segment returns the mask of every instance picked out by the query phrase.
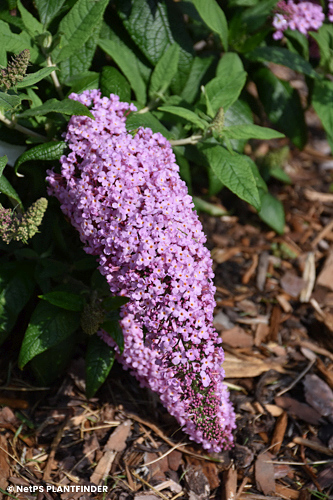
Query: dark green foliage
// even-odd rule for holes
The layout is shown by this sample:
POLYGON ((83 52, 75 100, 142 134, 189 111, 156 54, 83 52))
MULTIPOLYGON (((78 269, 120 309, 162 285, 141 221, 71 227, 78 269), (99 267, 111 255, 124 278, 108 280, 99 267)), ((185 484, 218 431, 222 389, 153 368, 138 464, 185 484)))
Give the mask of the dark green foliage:
MULTIPOLYGON (((7 156, 0 157, 0 221, 2 225, 0 248, 0 344, 12 338, 19 352, 19 366, 23 369, 28 363, 40 383, 49 384, 62 372, 78 345, 86 351, 87 396, 91 397, 104 381, 113 365, 115 352, 96 335, 99 329, 105 329, 122 353, 124 341, 119 322, 119 309, 128 300, 123 297, 111 297, 106 279, 98 273, 95 258, 84 254, 78 236, 61 214, 58 203, 52 198, 42 221, 41 214, 46 207, 45 171, 49 168, 59 169, 59 158, 68 151, 63 135, 72 114, 93 117, 88 107, 68 98, 71 92, 100 88, 103 95, 118 94, 122 101, 134 102, 138 109, 127 117, 127 130, 133 135, 141 125, 161 133, 172 142, 182 178, 186 181, 191 193, 206 186, 208 195, 219 196, 222 189, 228 189, 254 207, 262 221, 281 234, 285 221, 282 204, 270 194, 267 182, 291 182, 277 154, 255 164, 243 151, 248 140, 279 140, 284 134, 299 148, 304 148, 307 138, 303 108, 312 104, 322 122, 329 141, 333 146, 332 81, 333 27, 326 24, 310 36, 318 42, 320 57, 315 68, 309 55, 309 39, 297 32, 286 32, 285 47, 271 39, 271 14, 278 0, 184 0, 177 2, 170 0, 58 0, 12 0, 0 8, 0 133, 11 167, 7 167, 7 156), (271 71, 269 63, 284 65, 304 75, 309 85, 308 102, 301 101, 298 91, 271 71), (13 158, 10 146, 25 145, 26 149, 18 158, 13 158), (247 82, 256 84, 258 96, 249 95, 247 82), (18 15, 12 16, 9 10, 15 8, 18 15)), ((197 196, 194 199, 196 208, 217 216, 222 214, 221 208, 197 196)))

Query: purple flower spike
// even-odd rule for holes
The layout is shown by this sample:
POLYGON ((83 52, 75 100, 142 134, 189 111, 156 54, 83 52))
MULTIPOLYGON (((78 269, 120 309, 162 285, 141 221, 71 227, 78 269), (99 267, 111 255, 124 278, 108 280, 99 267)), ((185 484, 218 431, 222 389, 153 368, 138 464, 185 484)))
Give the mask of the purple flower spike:
MULTIPOLYGON (((71 153, 61 159, 62 170, 61 175, 48 171, 49 191, 59 199, 62 209, 79 232, 87 253, 97 256, 101 273, 106 277, 112 293, 128 297, 130 301, 121 309, 121 323, 124 333, 125 349, 118 359, 143 385, 158 393, 163 404, 177 420, 192 440, 202 444, 206 450, 219 452, 232 444, 232 431, 235 427, 235 417, 223 379, 224 373, 221 367, 224 357, 218 336, 212 325, 215 304, 212 265, 209 251, 204 245, 206 239, 184 182, 180 178, 170 143, 160 134, 141 127, 133 137, 125 128, 126 115, 135 109, 134 105, 120 102, 117 95, 102 98, 99 91, 93 90, 69 96, 91 107, 95 120, 85 117, 71 117, 66 137, 71 153)), ((117 348, 109 335, 103 331, 99 334, 109 344, 117 348)))
MULTIPOLYGON (((309 31, 318 30, 322 25, 325 19, 325 16, 321 6, 310 1, 302 1, 298 2, 293 0, 282 0, 277 3, 275 10, 275 13, 272 24, 276 31, 273 35, 273 38, 277 40, 283 38, 283 32, 287 29, 295 30, 305 35, 307 35, 309 31)), ((329 20, 331 21, 330 14, 331 16, 331 0, 329 0, 329 20)))

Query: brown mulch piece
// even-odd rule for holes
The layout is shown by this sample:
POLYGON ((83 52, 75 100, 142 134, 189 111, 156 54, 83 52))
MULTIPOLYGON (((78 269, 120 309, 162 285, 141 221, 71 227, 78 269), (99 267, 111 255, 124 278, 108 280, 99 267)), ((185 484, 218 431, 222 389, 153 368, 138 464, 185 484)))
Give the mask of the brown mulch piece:
MULTIPOLYGON (((284 204, 286 215, 286 231, 282 237, 259 222, 254 212, 241 202, 232 200, 233 214, 217 218, 201 215, 214 263, 217 306, 214 323, 224 342, 226 379, 237 416, 234 449, 209 455, 183 435, 175 421, 162 407, 157 399, 117 366, 96 397, 88 401, 85 396, 80 352, 62 380, 49 389, 29 386, 14 368, 9 385, 3 386, 0 395, 0 493, 3 498, 29 499, 170 500, 285 500, 333 499, 333 228, 332 159, 318 128, 304 152, 291 151, 286 169, 294 185, 271 184, 270 189, 284 204)), ((283 143, 275 140, 263 145, 254 141, 250 153, 256 156, 283 143)))

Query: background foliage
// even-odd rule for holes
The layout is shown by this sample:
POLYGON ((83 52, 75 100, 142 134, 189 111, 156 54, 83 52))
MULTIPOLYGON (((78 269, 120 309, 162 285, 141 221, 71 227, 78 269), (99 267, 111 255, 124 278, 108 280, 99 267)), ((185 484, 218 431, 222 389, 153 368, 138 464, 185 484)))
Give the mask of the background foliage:
MULTIPOLYGON (((92 115, 86 107, 67 98, 70 93, 99 88, 105 96, 115 92, 124 101, 136 103, 138 110, 127 119, 127 129, 133 133, 141 125, 160 132, 172 142, 181 174, 194 198, 197 209, 221 216, 223 210, 209 201, 210 197, 231 192, 252 206, 262 220, 280 234, 284 228, 284 214, 282 204, 270 194, 267 184, 273 177, 283 182, 291 182, 281 166, 286 149, 281 149, 258 165, 243 152, 248 140, 280 139, 286 135, 295 148, 303 148, 307 140, 304 112, 311 104, 321 120, 329 141, 333 146, 332 70, 333 24, 325 24, 308 38, 297 31, 286 31, 283 41, 273 41, 271 22, 276 0, 230 0, 218 3, 214 0, 173 1, 169 0, 39 0, 31 1, 9 0, 0 10, 0 65, 5 69, 12 57, 29 48, 30 62, 26 76, 8 89, 3 83, 0 89, 0 130, 3 155, 0 166, 0 203, 20 221, 30 205, 42 197, 46 197, 45 170, 53 166, 57 169, 59 159, 66 149, 62 136, 71 115, 92 115), (289 83, 279 78, 271 71, 270 62, 284 65, 302 74, 308 90, 306 103, 289 83), (310 54, 315 40, 320 51, 315 57, 310 54), (257 94, 249 91, 251 81, 257 94)), ((107 285, 96 269, 95 259, 84 254, 77 236, 62 215, 57 202, 51 198, 39 231, 26 246, 18 241, 0 242, 0 341, 3 350, 18 358, 19 367, 31 369, 40 383, 50 384, 64 368, 78 346, 86 351, 87 396, 92 396, 108 375, 114 360, 114 352, 94 334, 102 325, 122 348, 123 339, 118 322, 119 308, 125 299, 111 297, 107 285)), ((237 210, 237 198, 233 197, 230 208, 237 210)))

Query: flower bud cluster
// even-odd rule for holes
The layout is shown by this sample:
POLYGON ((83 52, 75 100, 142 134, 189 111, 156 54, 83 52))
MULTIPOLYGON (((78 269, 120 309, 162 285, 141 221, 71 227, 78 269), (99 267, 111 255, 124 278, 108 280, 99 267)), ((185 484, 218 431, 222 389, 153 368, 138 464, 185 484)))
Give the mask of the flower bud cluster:
POLYGON ((24 214, 18 214, 9 209, 5 209, 0 203, 0 236, 3 241, 8 244, 11 240, 20 241, 26 244, 30 238, 31 238, 37 233, 39 225, 40 225, 47 207, 47 202, 46 198, 40 198, 30 206, 24 214))
MULTIPOLYGON (((111 94, 109 98, 102 98, 99 91, 93 90, 69 96, 90 107, 96 121, 86 117, 72 117, 67 130, 66 139, 71 152, 61 158, 61 175, 48 171, 49 192, 59 199, 63 211, 80 234, 86 252, 98 257, 100 272, 106 277, 112 293, 128 297, 130 301, 121 308, 121 323, 124 333, 125 347, 119 361, 136 376, 140 383, 158 393, 162 402, 191 438, 210 451, 218 451, 231 445, 235 418, 223 380, 224 373, 221 367, 224 357, 220 341, 213 326, 214 293, 212 263, 208 249, 204 245, 206 240, 185 183, 181 180, 170 143, 160 134, 140 127, 134 136, 125 130, 126 115, 136 107, 119 101, 119 97, 111 94)), ((106 332, 100 332, 101 338, 114 347, 114 342, 106 332)))
POLYGON ((318 30, 322 25, 325 19, 325 15, 321 6, 310 1, 302 1, 297 3, 293 0, 286 1, 282 0, 277 3, 275 10, 275 13, 272 24, 276 31, 272 37, 276 40, 282 39, 284 31, 288 29, 295 30, 305 35, 312 30, 318 30))
POLYGON ((9 62, 7 68, 0 69, 0 87, 4 86, 7 90, 16 85, 20 81, 22 81, 26 73, 30 58, 30 52, 27 48, 18 55, 13 57, 11 61, 9 62))

